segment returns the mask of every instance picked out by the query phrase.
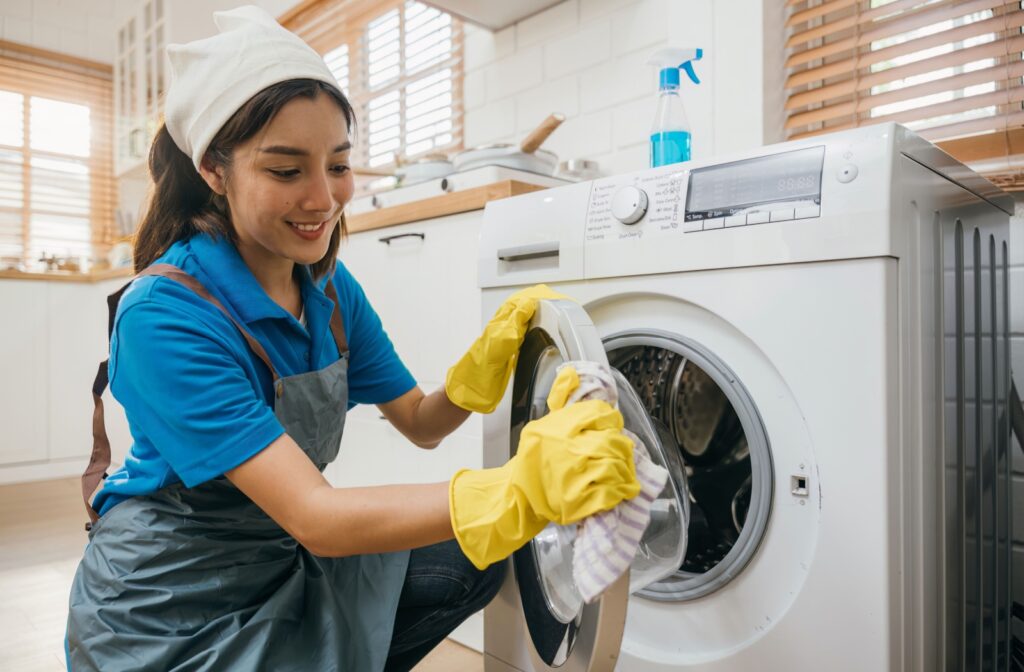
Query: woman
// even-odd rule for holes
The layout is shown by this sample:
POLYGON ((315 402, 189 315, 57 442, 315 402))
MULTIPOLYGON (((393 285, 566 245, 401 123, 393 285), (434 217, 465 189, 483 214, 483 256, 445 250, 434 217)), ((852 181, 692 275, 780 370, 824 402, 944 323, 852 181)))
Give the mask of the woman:
MULTIPOLYGON (((96 518, 71 593, 67 643, 70 670, 408 670, 457 625, 492 598, 502 581, 502 560, 553 520, 567 525, 637 494, 630 442, 621 435, 622 416, 603 402, 583 402, 559 409, 524 428, 517 455, 500 469, 460 470, 449 483, 334 489, 320 474, 337 453, 347 407, 373 402, 393 425, 420 448, 431 449, 475 411, 490 412, 503 396, 523 333, 539 298, 558 296, 541 286, 511 296, 464 358, 449 371, 444 388, 425 396, 398 358, 356 280, 335 259, 344 226, 342 209, 354 193, 349 161, 352 110, 319 56, 258 8, 246 7, 215 15, 219 35, 169 49, 174 77, 166 102, 166 125, 157 135, 149 157, 155 192, 137 237, 135 267, 139 274, 116 305, 108 372, 112 391, 126 409, 134 441, 124 466, 109 476, 92 503, 96 518)), ((106 438, 100 422, 92 470, 102 472, 106 438)), ((570 369, 556 381, 563 399, 576 383, 570 369)))

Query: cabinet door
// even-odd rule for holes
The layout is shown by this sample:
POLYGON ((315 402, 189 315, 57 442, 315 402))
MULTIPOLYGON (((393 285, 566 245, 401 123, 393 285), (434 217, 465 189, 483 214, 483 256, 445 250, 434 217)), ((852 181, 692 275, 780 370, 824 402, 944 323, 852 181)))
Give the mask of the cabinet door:
POLYGON ((422 351, 417 326, 424 311, 421 287, 420 257, 430 235, 426 227, 418 223, 352 234, 342 248, 341 258, 363 288, 371 304, 382 320, 383 325, 399 356, 418 381, 423 379, 422 351))
MULTIPOLYGON (((363 287, 402 359, 427 394, 441 386, 446 372, 480 333, 480 294, 477 284, 477 242, 482 210, 437 219, 352 234, 342 249, 341 258, 363 287)), ((383 483, 415 483, 447 481, 457 467, 481 465, 480 424, 471 420, 431 451, 415 446, 375 413, 366 413, 343 442, 343 455, 350 465, 343 480, 357 480, 358 484, 383 483)))
POLYGON ((342 248, 341 258, 362 286, 381 319, 397 351, 418 381, 435 384, 443 379, 447 368, 458 359, 480 332, 480 292, 477 286, 477 242, 482 210, 437 219, 353 234, 342 248))
POLYGON ((50 329, 46 298, 48 283, 34 281, 2 280, 0 284, 0 308, 5 316, 0 335, 0 352, 2 356, 5 384, 0 386, 0 464, 40 461, 48 459, 46 396, 47 374, 47 359, 46 352, 50 329))
POLYGON ((130 156, 130 135, 133 125, 134 110, 136 101, 135 94, 137 83, 137 55, 136 20, 133 15, 117 31, 116 45, 117 49, 114 66, 114 102, 115 118, 114 125, 115 147, 114 157, 115 161, 115 171, 119 176, 141 158, 130 156))
MULTIPOLYGON (((106 296, 120 288, 126 280, 119 279, 94 284, 72 283, 49 283, 47 308, 51 325, 48 352, 48 380, 47 406, 49 434, 49 459, 82 458, 84 468, 92 449, 91 425, 94 406, 91 389, 100 362, 108 358, 107 313, 106 296)), ((111 447, 113 464, 122 463, 131 441, 122 407, 114 400, 109 390, 103 395, 105 424, 111 447)))
POLYGON ((459 359, 480 333, 480 294, 477 277, 477 244, 483 211, 475 211, 432 220, 426 223, 426 238, 419 257, 418 276, 410 279, 418 298, 417 302, 420 312, 416 315, 417 323, 410 326, 421 349, 422 380, 434 382, 443 381, 448 368, 459 359))
POLYGON ((95 285, 76 283, 50 283, 47 306, 51 323, 48 353, 48 394, 49 458, 54 459, 81 457, 85 466, 92 447, 91 425, 93 410, 91 388, 100 361, 106 358, 107 330, 106 305, 95 285))
POLYGON ((352 487, 408 483, 423 483, 447 481, 453 472, 453 458, 448 442, 451 437, 435 449, 428 450, 417 447, 402 436, 379 412, 375 406, 356 406, 349 414, 338 458, 324 470, 327 480, 336 487, 352 487))
POLYGON ((398 355, 417 381, 422 381, 421 350, 415 331, 421 301, 415 280, 419 273, 419 258, 424 242, 425 228, 417 224, 352 234, 342 247, 340 258, 363 288, 368 300, 381 319, 383 327, 393 344, 398 355))
POLYGON ((378 409, 374 406, 357 406, 349 412, 339 454, 337 458, 326 470, 328 480, 336 487, 355 487, 379 485, 393 483, 394 457, 390 427, 386 420, 380 419, 378 409))

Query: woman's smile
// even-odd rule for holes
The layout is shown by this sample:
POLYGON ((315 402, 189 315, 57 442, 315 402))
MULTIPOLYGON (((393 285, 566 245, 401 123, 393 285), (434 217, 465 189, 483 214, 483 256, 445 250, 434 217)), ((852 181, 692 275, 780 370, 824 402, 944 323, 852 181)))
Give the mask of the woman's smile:
POLYGON ((287 221, 292 231, 300 237, 306 240, 318 240, 328 228, 329 220, 324 220, 317 222, 303 222, 287 221))

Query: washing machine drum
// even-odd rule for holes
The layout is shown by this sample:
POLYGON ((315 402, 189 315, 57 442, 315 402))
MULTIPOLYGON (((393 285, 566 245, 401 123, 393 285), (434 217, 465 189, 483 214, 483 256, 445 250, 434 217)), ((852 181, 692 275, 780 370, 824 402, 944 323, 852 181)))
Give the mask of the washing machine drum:
MULTIPOLYGON (((559 667, 572 655, 576 639, 591 639, 583 629, 588 622, 599 621, 595 613, 606 600, 617 600, 622 613, 629 592, 635 592, 676 572, 682 563, 686 551, 689 505, 684 466, 677 450, 669 429, 661 422, 652 418, 628 380, 612 368, 618 389, 618 404, 626 427, 644 443, 653 462, 669 471, 670 477, 652 507, 650 524, 644 534, 628 575, 593 605, 585 605, 572 579, 573 543, 577 534, 577 526, 549 525, 532 541, 514 554, 515 577, 519 587, 523 610, 535 653, 546 666, 559 667)), ((523 343, 512 384, 511 452, 518 443, 519 432, 525 424, 547 413, 546 399, 559 365, 566 361, 585 359, 607 365, 604 345, 584 329, 581 335, 581 323, 590 319, 575 304, 557 301, 543 303, 523 343)))

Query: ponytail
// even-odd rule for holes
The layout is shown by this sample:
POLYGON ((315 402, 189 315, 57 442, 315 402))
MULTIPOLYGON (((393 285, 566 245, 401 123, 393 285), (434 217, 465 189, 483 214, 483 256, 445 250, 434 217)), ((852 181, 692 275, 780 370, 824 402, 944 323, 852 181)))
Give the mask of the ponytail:
POLYGON ((194 167, 190 158, 178 148, 164 125, 156 135, 149 156, 149 167, 153 183, 153 189, 145 215, 136 234, 134 244, 134 269, 137 274, 150 265, 174 243, 202 232, 234 238, 233 230, 226 218, 218 210, 216 203, 218 199, 194 167))

